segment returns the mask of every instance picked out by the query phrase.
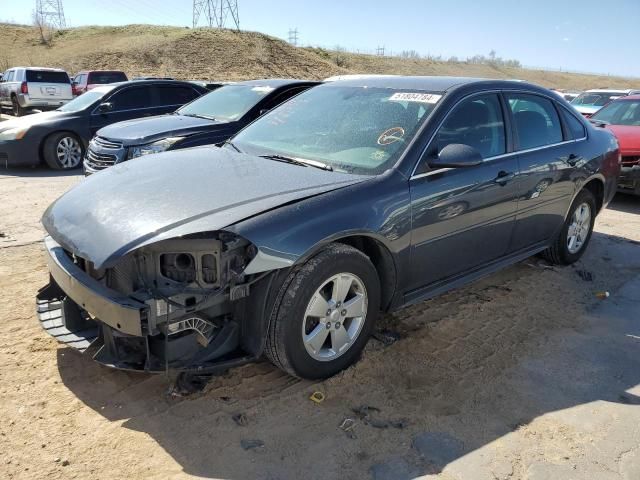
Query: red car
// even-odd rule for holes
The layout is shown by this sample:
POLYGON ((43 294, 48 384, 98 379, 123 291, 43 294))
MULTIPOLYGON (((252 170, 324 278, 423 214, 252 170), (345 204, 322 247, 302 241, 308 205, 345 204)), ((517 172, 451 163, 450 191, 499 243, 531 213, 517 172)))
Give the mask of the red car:
POLYGON ((111 71, 96 70, 92 71, 84 71, 78 72, 72 81, 72 91, 74 96, 80 95, 100 85, 113 83, 127 81, 128 79, 125 73, 121 71, 111 71))
POLYGON ((608 129, 613 132, 619 141, 622 167, 618 183, 618 191, 640 196, 640 95, 631 95, 616 100, 606 105, 589 119, 595 125, 608 129))

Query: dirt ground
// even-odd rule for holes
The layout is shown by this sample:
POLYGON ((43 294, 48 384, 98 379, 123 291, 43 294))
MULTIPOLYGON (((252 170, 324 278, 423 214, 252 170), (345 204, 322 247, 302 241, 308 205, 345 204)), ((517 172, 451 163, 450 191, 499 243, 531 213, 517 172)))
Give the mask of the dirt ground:
POLYGON ((598 218, 592 241, 583 259, 571 268, 552 268, 535 257, 469 286, 382 318, 379 328, 399 333, 401 338, 389 346, 372 338, 360 363, 336 377, 316 384, 289 378, 266 362, 245 366, 210 381, 203 391, 183 398, 169 395, 166 377, 110 371, 52 340, 41 330, 34 313, 34 294, 48 279, 42 252, 40 217, 47 205, 81 177, 35 169, 0 174, 0 309, 4 315, 0 332, 0 478, 165 479, 191 478, 276 479, 398 479, 422 476, 446 479, 640 479, 640 198, 620 196, 598 218), (308 399, 313 391, 323 392, 327 398, 319 405, 308 399), (244 450, 242 441, 261 440, 261 446, 244 450), (243 413, 247 425, 237 425, 232 416, 243 413), (353 419, 353 427, 345 431, 339 428, 345 419, 353 419), (612 293, 606 301, 595 297, 600 290, 612 293))

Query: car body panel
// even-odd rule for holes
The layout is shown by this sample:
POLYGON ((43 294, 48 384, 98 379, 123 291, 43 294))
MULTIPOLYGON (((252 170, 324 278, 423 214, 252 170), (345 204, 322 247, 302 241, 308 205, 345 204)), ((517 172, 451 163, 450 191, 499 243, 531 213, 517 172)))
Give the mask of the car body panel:
POLYGON ((81 257, 90 259, 98 269, 107 266, 128 252, 148 243, 204 231, 218 230, 267 209, 363 180, 360 176, 327 172, 309 167, 302 167, 249 156, 213 147, 202 147, 140 158, 138 162, 126 162, 106 171, 104 175, 89 178, 62 196, 48 208, 43 217, 43 224, 51 236, 59 243, 81 257), (200 182, 206 176, 211 176, 211 182, 200 182), (171 184, 166 183, 166 178, 171 178, 171 184), (242 189, 236 188, 239 183, 243 185, 242 189))

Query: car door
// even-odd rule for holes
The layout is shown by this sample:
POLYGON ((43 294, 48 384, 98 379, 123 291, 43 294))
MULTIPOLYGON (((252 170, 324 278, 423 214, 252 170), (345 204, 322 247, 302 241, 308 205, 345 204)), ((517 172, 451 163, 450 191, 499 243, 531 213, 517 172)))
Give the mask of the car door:
POLYGON ((156 85, 151 88, 151 96, 153 115, 160 115, 173 112, 182 106, 200 96, 200 93, 192 87, 185 85, 156 85))
POLYGON ((506 106, 498 93, 483 93, 470 96, 458 103, 448 114, 431 141, 410 181, 412 232, 411 244, 412 272, 410 284, 413 289, 434 284, 494 261, 508 252, 517 210, 518 197, 519 167, 516 155, 509 153, 510 139, 505 122, 506 106), (483 159, 481 164, 467 167, 431 169, 428 164, 448 144, 466 144, 479 151, 483 159))
POLYGON ((102 112, 100 105, 96 106, 91 115, 90 122, 91 131, 93 135, 101 128, 110 124, 131 119, 152 115, 154 111, 151 102, 150 86, 142 85, 128 86, 120 89, 110 95, 103 100, 102 104, 110 104, 110 109, 102 112))
POLYGON ((14 70, 7 70, 4 74, 2 83, 0 83, 0 103, 5 106, 11 106, 10 97, 10 84, 13 80, 14 74, 14 70))
POLYGON ((514 93, 505 94, 512 118, 514 147, 518 154, 521 178, 521 194, 512 245, 514 251, 530 248, 537 244, 546 243, 558 230, 562 224, 575 190, 575 185, 572 178, 574 166, 581 161, 580 149, 562 118, 558 109, 563 108, 550 98, 530 93, 514 93))

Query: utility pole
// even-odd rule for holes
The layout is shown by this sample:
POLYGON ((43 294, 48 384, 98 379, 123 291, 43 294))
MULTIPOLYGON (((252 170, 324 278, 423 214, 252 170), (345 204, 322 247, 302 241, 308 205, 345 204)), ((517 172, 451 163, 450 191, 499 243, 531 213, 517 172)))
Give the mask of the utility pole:
POLYGON ((377 57, 378 56, 385 56, 385 47, 383 46, 378 46, 376 50, 377 57))
POLYGON ((298 31, 297 27, 294 29, 290 29, 289 32, 289 43, 295 46, 299 45, 298 44, 298 31))
POLYGON ((227 21, 230 18, 236 30, 240 30, 240 25, 238 10, 238 0, 193 0, 193 29, 198 26, 200 18, 204 17, 206 26, 210 27, 225 28, 227 21))
POLYGON ((66 22, 63 9, 62 0, 36 0, 36 16, 38 20, 42 25, 46 25, 52 28, 61 29, 66 28, 66 22))

